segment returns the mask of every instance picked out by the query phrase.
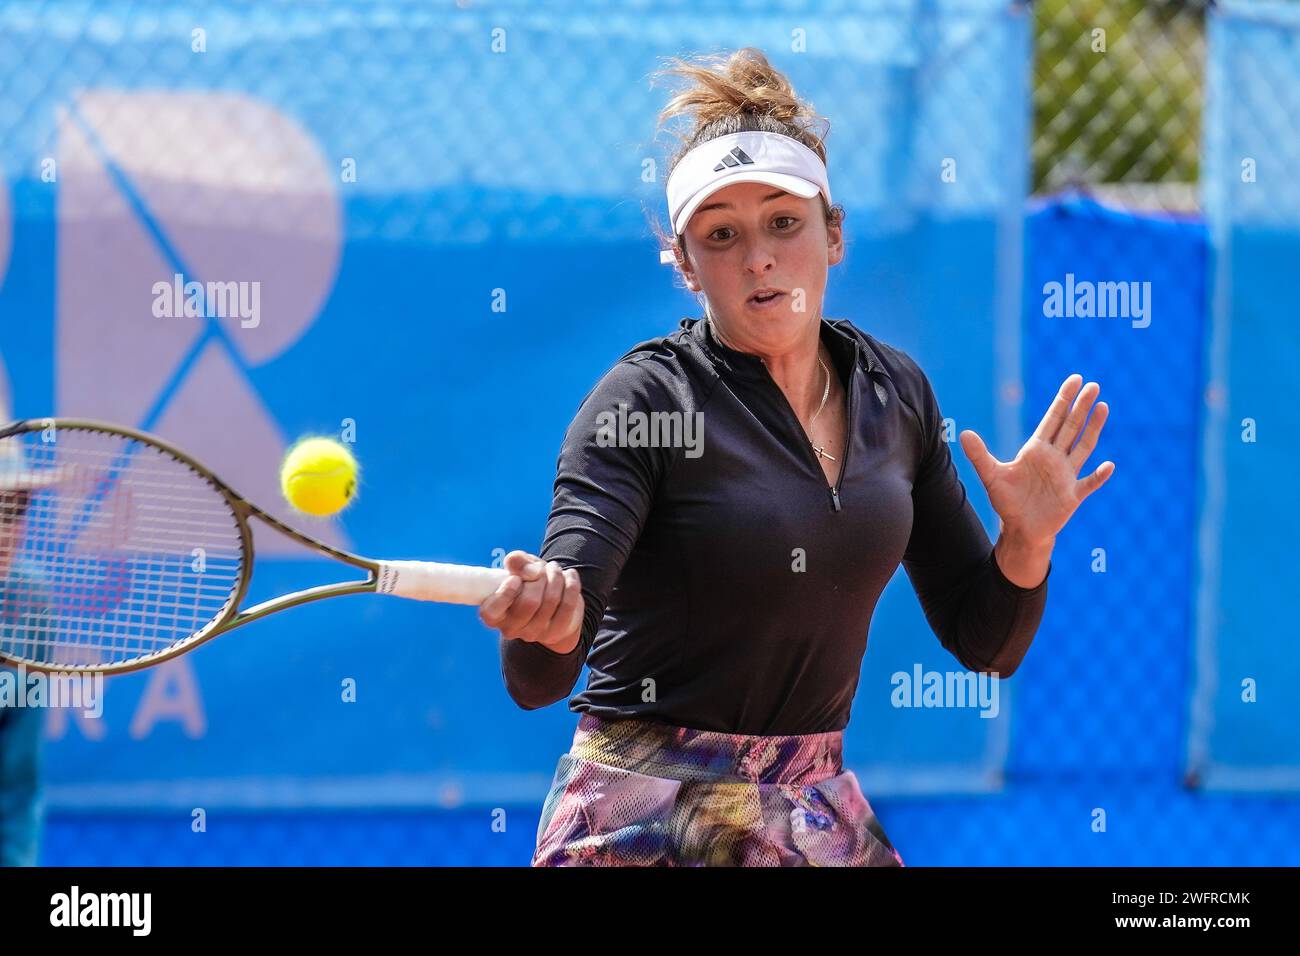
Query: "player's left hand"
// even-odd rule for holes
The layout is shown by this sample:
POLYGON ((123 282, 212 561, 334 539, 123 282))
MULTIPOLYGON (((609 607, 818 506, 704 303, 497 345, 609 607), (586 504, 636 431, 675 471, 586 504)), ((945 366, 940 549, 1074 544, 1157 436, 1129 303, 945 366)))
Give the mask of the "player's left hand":
POLYGON ((963 449, 985 487, 992 506, 1005 526, 1025 541, 1051 541, 1086 497, 1102 486, 1114 472, 1114 461, 1106 460, 1083 480, 1076 477, 1094 448, 1109 413, 1106 402, 1098 403, 1085 430, 1082 426, 1101 388, 1097 382, 1083 383, 1082 375, 1072 374, 1065 381, 1035 431, 1012 461, 1002 462, 994 457, 974 430, 963 430, 959 437, 963 449))

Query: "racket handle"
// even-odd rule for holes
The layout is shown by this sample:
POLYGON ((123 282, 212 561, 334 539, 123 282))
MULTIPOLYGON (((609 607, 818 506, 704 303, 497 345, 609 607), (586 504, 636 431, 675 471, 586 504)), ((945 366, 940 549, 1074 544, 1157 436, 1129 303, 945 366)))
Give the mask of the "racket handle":
POLYGON ((504 569, 500 569, 416 561, 380 561, 376 591, 382 594, 389 594, 418 600, 470 605, 478 605, 495 591, 508 574, 504 569))

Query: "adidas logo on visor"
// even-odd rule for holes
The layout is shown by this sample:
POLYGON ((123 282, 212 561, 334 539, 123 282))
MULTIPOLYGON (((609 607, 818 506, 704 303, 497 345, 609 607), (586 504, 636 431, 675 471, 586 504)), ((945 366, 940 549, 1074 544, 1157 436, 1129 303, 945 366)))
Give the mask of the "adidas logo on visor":
POLYGON ((735 167, 744 164, 754 164, 754 162, 740 147, 735 147, 727 154, 722 159, 712 171, 721 171, 727 167, 735 167))

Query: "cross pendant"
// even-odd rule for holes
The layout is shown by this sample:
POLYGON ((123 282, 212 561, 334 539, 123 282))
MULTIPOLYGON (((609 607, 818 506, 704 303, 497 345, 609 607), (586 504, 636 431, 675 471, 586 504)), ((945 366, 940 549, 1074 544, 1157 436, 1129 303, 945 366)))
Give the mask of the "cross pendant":
POLYGON ((822 446, 814 446, 815 453, 820 457, 824 457, 832 461, 836 460, 834 457, 824 451, 824 445, 822 446))

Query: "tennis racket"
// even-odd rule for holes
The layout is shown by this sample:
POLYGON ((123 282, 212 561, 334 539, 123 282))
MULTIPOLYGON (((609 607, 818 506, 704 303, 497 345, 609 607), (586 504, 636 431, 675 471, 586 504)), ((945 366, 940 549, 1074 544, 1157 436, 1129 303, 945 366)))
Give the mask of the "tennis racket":
POLYGON ((107 423, 55 418, 14 422, 0 428, 0 662, 40 671, 123 673, 158 664, 247 623, 305 603, 348 594, 382 593, 420 600, 475 605, 493 593, 508 573, 501 569, 412 561, 377 561, 333 548, 279 521, 239 495, 194 458, 151 435, 107 423), (366 578, 320 585, 241 609, 253 575, 253 519, 298 542, 366 574, 366 578))

